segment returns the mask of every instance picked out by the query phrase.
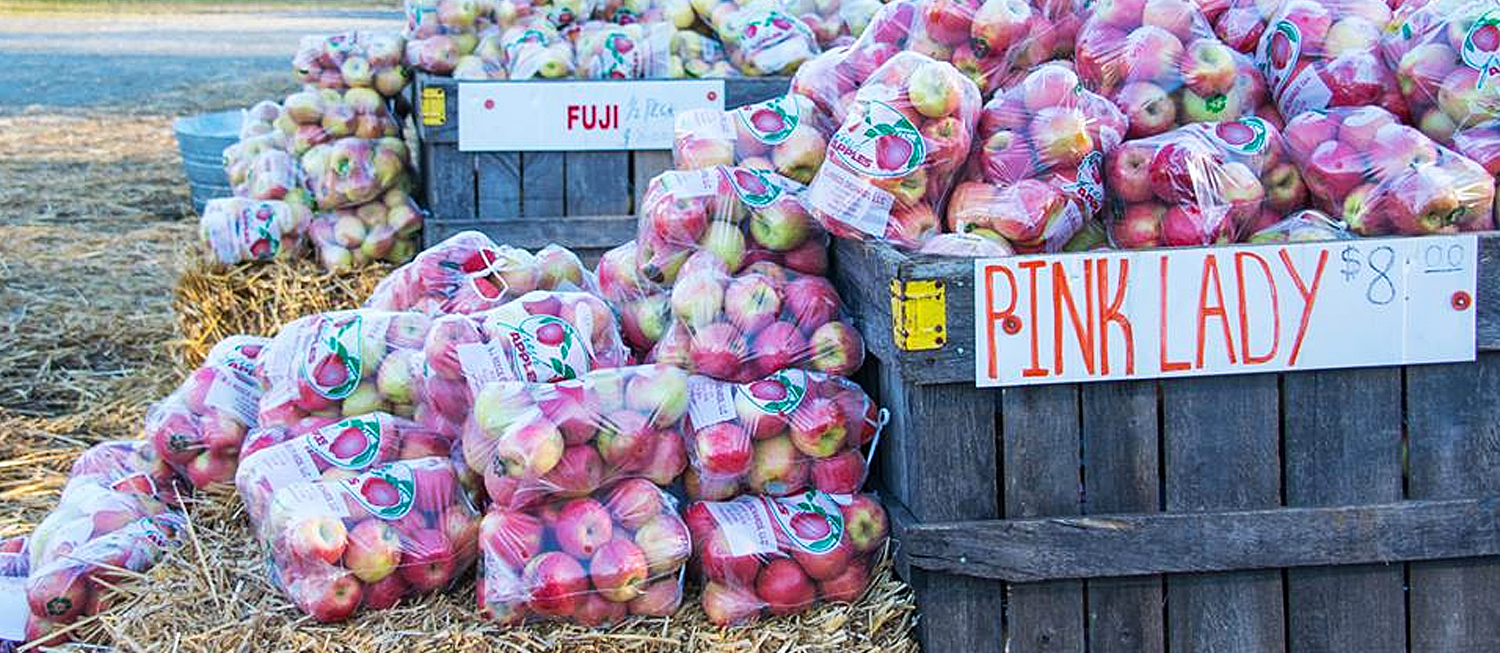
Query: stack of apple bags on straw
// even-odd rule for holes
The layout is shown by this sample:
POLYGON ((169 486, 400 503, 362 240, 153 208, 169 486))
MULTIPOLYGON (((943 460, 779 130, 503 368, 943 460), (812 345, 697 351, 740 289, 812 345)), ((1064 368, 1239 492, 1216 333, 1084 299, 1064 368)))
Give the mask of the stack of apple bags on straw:
POLYGON ((409 74, 403 63, 403 40, 395 33, 351 31, 324 37, 304 37, 293 59, 293 67, 304 88, 279 102, 263 101, 246 111, 239 142, 225 149, 225 167, 236 196, 209 201, 200 220, 200 240, 210 261, 221 264, 296 258, 311 250, 326 269, 340 272, 381 260, 401 264, 411 259, 418 249, 423 214, 408 193, 412 182, 408 174, 410 156, 387 102, 406 86, 409 74))
POLYGON ((535 4, 510 0, 406 0, 407 61, 412 68, 460 79, 552 79, 570 77, 590 79, 704 78, 789 74, 824 48, 845 44, 858 37, 880 5, 879 0, 756 0, 752 2, 718 2, 714 0, 557 0, 535 4))

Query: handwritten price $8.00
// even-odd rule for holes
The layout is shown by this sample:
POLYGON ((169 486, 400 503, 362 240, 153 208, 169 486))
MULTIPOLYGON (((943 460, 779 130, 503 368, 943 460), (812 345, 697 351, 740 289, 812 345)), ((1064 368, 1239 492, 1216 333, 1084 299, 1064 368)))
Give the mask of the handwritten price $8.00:
POLYGON ((1365 278, 1365 270, 1369 272, 1365 295, 1368 302, 1375 305, 1386 305, 1395 300, 1396 288, 1389 274, 1395 263, 1396 253, 1390 246, 1377 246, 1366 252, 1351 245, 1344 248, 1340 255, 1341 267, 1339 271, 1343 276, 1346 283, 1354 283, 1357 277, 1362 282, 1365 278))

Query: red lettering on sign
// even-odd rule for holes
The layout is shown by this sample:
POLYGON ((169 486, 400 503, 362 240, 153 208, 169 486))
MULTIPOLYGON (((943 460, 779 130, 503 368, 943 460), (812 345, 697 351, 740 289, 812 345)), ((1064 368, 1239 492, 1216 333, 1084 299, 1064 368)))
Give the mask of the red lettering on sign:
POLYGON ((1220 320, 1230 364, 1238 363, 1233 347, 1233 339, 1226 311, 1220 276, 1215 255, 1209 253, 1205 257, 1200 278, 1200 291, 1197 321, 1197 334, 1196 367, 1200 369, 1204 367, 1204 353, 1206 342, 1205 333, 1207 320, 1211 316, 1215 316, 1220 320), (1210 307, 1208 303, 1209 279, 1211 275, 1213 279, 1213 290, 1217 303, 1210 307))
POLYGON ((1108 324, 1112 322, 1116 323, 1122 332, 1125 348, 1125 374, 1134 374, 1134 349, 1132 325, 1126 316, 1119 310, 1126 293, 1129 269, 1129 259, 1120 259, 1120 273, 1113 301, 1108 296, 1108 259, 1102 258, 1096 261, 1098 283, 1100 359, 1101 374, 1108 375, 1110 370, 1110 364, 1108 324))
POLYGON ((1052 298, 1054 321, 1053 347, 1054 351, 1054 374, 1059 375, 1063 374, 1063 304, 1066 303, 1068 316, 1072 324, 1084 362, 1085 369, 1090 375, 1095 373, 1094 354, 1094 312, 1093 271, 1085 259, 1083 267, 1084 273, 1084 295, 1085 312, 1081 319, 1068 282, 1066 271, 1061 262, 1052 262, 1052 298))
POLYGON ((1039 333, 1037 316, 1038 276, 1038 270, 1046 266, 1046 261, 1026 261, 1019 264, 1020 267, 1029 270, 1029 285, 1030 311, 1026 327, 1030 332, 1030 343, 1031 365, 1022 371, 1023 377, 1044 377, 1048 374, 1046 369, 1040 367, 1039 354, 1039 333))
POLYGON ((1239 299, 1239 317, 1242 357, 1246 365, 1266 363, 1273 359, 1279 347, 1280 326, 1279 301, 1276 285, 1269 264, 1264 258, 1253 252, 1236 252, 1235 257, 1235 266, 1239 299), (1246 296, 1245 271, 1244 263, 1248 259, 1252 259, 1260 266, 1270 292, 1270 313, 1273 318, 1273 338, 1269 350, 1263 356, 1250 353, 1250 343, 1248 306, 1249 302, 1246 296))
POLYGON ((1190 369, 1190 364, 1186 361, 1168 361, 1167 356, 1167 344, 1169 340, 1167 323, 1169 311, 1167 286, 1169 263, 1168 255, 1163 254, 1160 258, 1160 269, 1159 282, 1160 286, 1159 327, 1159 364, 1162 372, 1179 371, 1190 369))
POLYGON ((571 131, 578 121, 581 108, 579 105, 567 105, 567 129, 571 131))
POLYGON ((605 105, 601 106, 587 105, 567 105, 567 129, 572 130, 577 126, 585 130, 612 130, 620 128, 619 109, 618 105, 605 105))
POLYGON ((1328 259, 1328 250, 1321 250, 1314 274, 1310 290, 1294 266, 1285 247, 1279 253, 1281 259, 1293 280, 1304 302, 1304 308, 1301 315, 1298 332, 1293 345, 1288 365, 1294 367, 1310 320, 1310 316, 1318 293, 1320 280, 1328 259))
POLYGON ((984 273, 986 317, 986 334, 989 352, 988 361, 989 378, 998 378, 998 365, 997 356, 999 348, 995 335, 996 325, 1011 315, 1016 306, 1018 290, 1014 273, 1004 264, 993 264, 985 267, 984 273), (1010 287, 1010 303, 1003 311, 994 311, 994 287, 997 274, 1003 274, 1008 280, 1010 287))

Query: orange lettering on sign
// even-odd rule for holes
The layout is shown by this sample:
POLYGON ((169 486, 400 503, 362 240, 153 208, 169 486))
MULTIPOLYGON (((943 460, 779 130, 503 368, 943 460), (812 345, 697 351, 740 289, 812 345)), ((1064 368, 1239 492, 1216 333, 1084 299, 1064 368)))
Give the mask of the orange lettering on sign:
POLYGON ((1205 335, 1206 323, 1210 316, 1215 316, 1220 320, 1228 356, 1231 364, 1238 363, 1233 347, 1233 339, 1226 312, 1220 276, 1215 255, 1209 253, 1205 257, 1200 278, 1200 291, 1197 321, 1197 336, 1196 367, 1200 369, 1204 367, 1205 335), (1210 307, 1208 303, 1209 279, 1211 275, 1213 279, 1213 290, 1217 303, 1210 307))
POLYGON ((1037 325, 1038 270, 1046 266, 1046 261, 1026 261, 1020 263, 1019 266, 1029 271, 1029 308, 1028 323, 1024 326, 1030 333, 1030 341, 1031 365, 1022 371, 1023 377, 1044 377, 1048 374, 1046 369, 1040 367, 1039 354, 1039 337, 1037 325))
POLYGON ((1269 265, 1264 258, 1252 252, 1237 252, 1235 256, 1235 266, 1239 299, 1239 318, 1241 343, 1241 354, 1246 365, 1263 364, 1273 359, 1279 346, 1280 327, 1279 302, 1276 284, 1269 265), (1270 313, 1273 319, 1273 337, 1269 351, 1262 355, 1258 355, 1250 353, 1250 343, 1248 306, 1249 302, 1246 297, 1245 270, 1244 264, 1247 259, 1253 259, 1262 270, 1270 291, 1270 313))
POLYGON ((1120 259, 1120 275, 1112 302, 1108 295, 1108 259, 1102 258, 1095 261, 1098 281, 1100 360, 1101 374, 1108 375, 1110 370, 1108 323, 1113 322, 1121 329, 1125 347, 1125 374, 1134 374, 1134 348, 1132 324, 1120 310, 1126 292, 1129 269, 1129 259, 1120 259))
POLYGON ((1067 280, 1066 270, 1061 262, 1052 262, 1052 298, 1054 321, 1054 375, 1063 375, 1063 304, 1066 303, 1068 316, 1071 322, 1087 372, 1092 375, 1095 371, 1093 342, 1094 338, 1093 271, 1085 259, 1083 267, 1084 273, 1084 292, 1085 314, 1080 317, 1067 280))
POLYGON ((1309 289, 1293 264, 1285 248, 1279 253, 1283 263, 1294 282, 1304 302, 1304 308, 1301 315, 1299 327, 1288 362, 1288 366, 1294 366, 1307 330, 1319 287, 1321 276, 1324 271, 1329 253, 1326 249, 1320 252, 1318 262, 1312 280, 1311 289, 1309 289))
POLYGON ((1168 361, 1167 356, 1167 344, 1169 340, 1167 323, 1169 314, 1167 284, 1168 278, 1169 260, 1167 255, 1163 254, 1160 258, 1160 274, 1159 278, 1160 294, 1159 318, 1160 322, 1159 337, 1159 364, 1162 372, 1179 371, 1190 369, 1190 364, 1186 361, 1168 361))
POLYGON ((1014 273, 1004 264, 992 264, 985 267, 984 271, 986 318, 986 336, 989 347, 988 366, 989 378, 998 378, 998 365, 997 356, 999 348, 996 338, 996 325, 1011 315, 1016 306, 1018 290, 1014 273), (1010 303, 1004 310, 998 311, 994 310, 994 287, 998 274, 1004 274, 1010 286, 1010 303))

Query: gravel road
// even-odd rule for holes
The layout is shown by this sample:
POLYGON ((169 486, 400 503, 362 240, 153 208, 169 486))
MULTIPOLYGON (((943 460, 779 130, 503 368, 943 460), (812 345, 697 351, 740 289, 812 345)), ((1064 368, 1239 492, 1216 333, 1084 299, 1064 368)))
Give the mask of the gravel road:
POLYGON ((394 29, 400 26, 399 11, 321 10, 280 10, 262 13, 198 13, 22 15, 0 16, 0 111, 33 107, 84 108, 133 102, 151 103, 163 94, 178 93, 196 84, 290 70, 290 60, 301 36, 353 29, 394 29))

